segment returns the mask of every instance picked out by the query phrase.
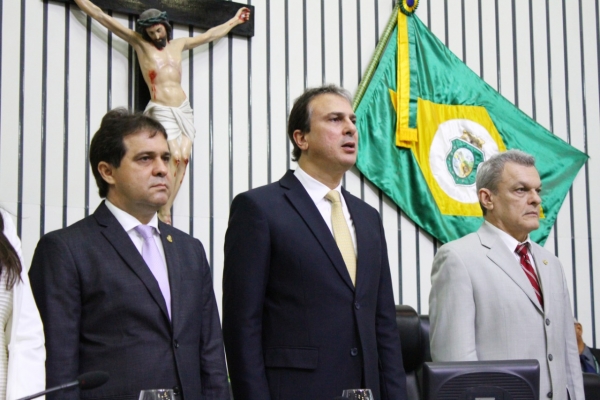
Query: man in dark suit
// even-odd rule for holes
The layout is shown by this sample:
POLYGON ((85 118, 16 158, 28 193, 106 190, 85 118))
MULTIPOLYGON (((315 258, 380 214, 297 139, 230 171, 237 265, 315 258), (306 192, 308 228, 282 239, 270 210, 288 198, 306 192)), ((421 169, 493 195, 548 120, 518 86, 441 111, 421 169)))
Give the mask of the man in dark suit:
POLYGON ((600 349, 592 348, 588 347, 585 343, 583 339, 583 329, 581 323, 576 320, 575 319, 574 324, 578 350, 582 372, 600 374, 600 349))
POLYGON ((297 99, 289 117, 288 134, 294 148, 293 155, 298 164, 296 171, 288 171, 280 181, 238 195, 232 203, 225 243, 225 265, 223 283, 223 331, 232 388, 236 400, 299 399, 333 399, 345 389, 370 387, 376 399, 406 399, 406 383, 396 322, 393 294, 384 232, 378 212, 343 189, 340 184, 344 173, 354 165, 358 148, 358 134, 349 94, 341 88, 327 86, 309 90, 297 99))
POLYGON ((168 166, 170 155, 164 127, 151 118, 117 108, 106 115, 90 146, 90 162, 101 196, 107 198, 93 214, 69 227, 45 235, 38 244, 29 273, 34 294, 44 325, 47 353, 46 370, 48 387, 72 381, 81 373, 97 370, 107 371, 110 376, 108 383, 96 389, 80 392, 73 390, 57 394, 57 398, 137 399, 141 389, 171 388, 184 399, 229 399, 229 394, 219 318, 212 285, 211 273, 201 242, 157 219, 157 211, 169 198, 172 176, 168 166))

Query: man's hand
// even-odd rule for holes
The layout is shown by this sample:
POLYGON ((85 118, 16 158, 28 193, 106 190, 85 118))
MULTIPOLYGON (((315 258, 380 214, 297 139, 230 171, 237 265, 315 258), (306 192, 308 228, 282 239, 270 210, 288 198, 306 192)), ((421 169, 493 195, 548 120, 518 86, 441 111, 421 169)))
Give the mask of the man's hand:
POLYGON ((250 20, 250 9, 246 7, 241 7, 237 12, 235 17, 238 22, 238 24, 242 24, 250 20))

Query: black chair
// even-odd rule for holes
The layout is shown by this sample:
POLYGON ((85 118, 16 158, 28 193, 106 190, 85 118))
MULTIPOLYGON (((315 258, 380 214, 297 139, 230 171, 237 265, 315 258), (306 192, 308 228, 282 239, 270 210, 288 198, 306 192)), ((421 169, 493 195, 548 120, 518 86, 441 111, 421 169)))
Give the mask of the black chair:
POLYGON ((429 346, 429 319, 427 315, 419 316, 412 307, 405 305, 396 305, 396 320, 399 331, 401 342, 404 369, 406 374, 408 397, 410 399, 422 399, 421 380, 421 372, 424 362, 431 361, 429 346))
POLYGON ((583 373, 583 380, 584 386, 585 398, 589 400, 600 399, 600 375, 595 374, 591 373, 583 373))
POLYGON ((420 315, 421 333, 422 335, 423 345, 425 349, 425 362, 432 362, 431 354, 430 349, 430 323, 428 315, 420 315))

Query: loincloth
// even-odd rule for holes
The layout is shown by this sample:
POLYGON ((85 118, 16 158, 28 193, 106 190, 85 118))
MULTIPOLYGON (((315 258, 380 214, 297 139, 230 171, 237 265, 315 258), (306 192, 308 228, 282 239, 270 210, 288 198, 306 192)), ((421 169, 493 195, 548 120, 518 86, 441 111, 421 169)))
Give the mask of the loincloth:
POLYGON ((150 101, 145 109, 144 114, 151 116, 161 123, 164 127, 169 141, 177 139, 181 136, 182 132, 186 136, 193 142, 194 140, 196 131, 194 125, 193 111, 187 98, 179 107, 173 107, 161 105, 150 101))

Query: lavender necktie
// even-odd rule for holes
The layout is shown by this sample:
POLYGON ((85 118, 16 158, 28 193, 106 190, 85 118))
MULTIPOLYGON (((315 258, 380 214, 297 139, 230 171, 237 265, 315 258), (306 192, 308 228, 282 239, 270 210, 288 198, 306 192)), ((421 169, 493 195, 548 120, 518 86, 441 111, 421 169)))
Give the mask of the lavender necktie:
POLYGON ((146 225, 138 225, 135 229, 144 239, 142 250, 142 256, 157 281, 166 303, 169 316, 171 319, 171 299, 169 281, 166 267, 163 258, 160 253, 157 245, 153 237, 154 227, 146 225))

